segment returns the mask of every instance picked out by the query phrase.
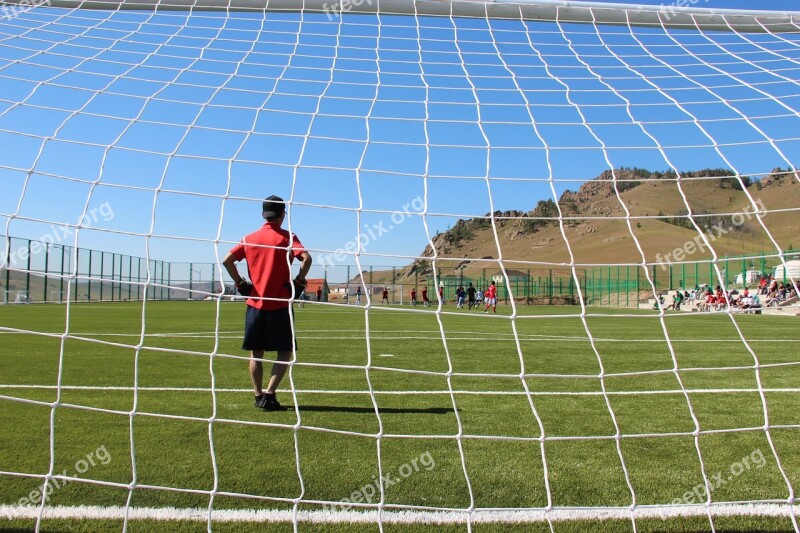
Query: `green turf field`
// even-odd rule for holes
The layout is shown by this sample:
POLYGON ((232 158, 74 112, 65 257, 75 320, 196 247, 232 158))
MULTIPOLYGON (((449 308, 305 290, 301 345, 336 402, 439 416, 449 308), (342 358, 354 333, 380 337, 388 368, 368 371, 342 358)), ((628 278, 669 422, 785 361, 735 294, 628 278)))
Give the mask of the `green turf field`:
MULTIPOLYGON (((592 346, 577 307, 523 307, 513 323, 507 306, 496 316, 445 307, 451 313, 403 312, 400 307, 364 309, 308 305, 295 313, 299 347, 298 361, 282 384, 279 400, 300 410, 269 414, 253 408, 245 355, 240 349, 244 304, 223 302, 149 302, 143 318, 142 303, 71 304, 66 340, 66 306, 0 306, 0 504, 15 505, 41 485, 41 480, 7 473, 46 474, 50 467, 50 419, 54 420, 54 472, 109 483, 105 485, 73 481, 53 490, 47 506, 125 506, 134 479, 131 507, 207 508, 214 490, 214 509, 275 509, 322 510, 321 502, 340 501, 375 485, 379 465, 393 483, 384 487, 387 512, 407 505, 415 509, 544 508, 624 507, 633 503, 642 506, 671 504, 704 483, 696 443, 700 449, 714 502, 783 501, 800 486, 800 335, 796 318, 763 316, 675 314, 665 318, 671 348, 657 315, 589 308, 585 323, 595 342, 592 346), (772 440, 780 466, 768 440, 760 388, 764 390, 772 440), (700 429, 696 442, 690 404, 700 429), (754 354, 740 339, 737 324, 754 354), (13 329, 51 334, 12 333, 13 329)), ((789 517, 714 518, 717 531, 794 531, 789 517)), ((702 531, 710 528, 709 519, 636 520, 641 531, 702 531)), ((630 520, 555 522, 555 531, 633 530, 630 520)), ((51 530, 121 530, 122 520, 44 521, 51 530)), ((215 531, 292 530, 292 523, 261 526, 237 521, 214 524, 215 531)), ((299 523, 305 531, 376 531, 377 525, 299 523)), ((163 530, 164 522, 132 520, 130 530, 163 530)), ((36 520, 0 518, 0 527, 31 528, 36 520)), ((419 525, 418 531, 464 531, 465 525, 419 525)), ((168 529, 204 530, 205 522, 174 522, 168 529)), ((517 525, 520 531, 549 531, 547 523, 517 525)), ((478 531, 509 530, 507 523, 476 525, 478 531)), ((409 525, 394 525, 386 530, 409 530, 409 525)))

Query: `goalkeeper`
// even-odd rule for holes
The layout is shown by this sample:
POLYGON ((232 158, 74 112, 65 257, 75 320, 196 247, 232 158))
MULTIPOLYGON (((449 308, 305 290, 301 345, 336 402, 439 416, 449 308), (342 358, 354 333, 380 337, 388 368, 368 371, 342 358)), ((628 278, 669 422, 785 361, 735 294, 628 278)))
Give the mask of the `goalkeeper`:
POLYGON ((266 222, 259 230, 244 237, 241 243, 233 247, 222 263, 235 283, 239 293, 248 297, 247 304, 243 348, 251 352, 249 370, 255 393, 255 406, 268 411, 286 410, 276 399, 276 391, 284 375, 296 344, 291 325, 290 317, 291 299, 299 297, 306 285, 305 279, 313 260, 296 236, 281 228, 286 215, 284 200, 274 195, 263 201, 262 214, 266 222), (266 390, 262 390, 263 374, 262 359, 265 351, 277 351, 277 360, 273 365, 266 390), (234 263, 247 259, 250 282, 240 276, 234 263), (299 274, 292 282, 289 262, 297 258, 302 260, 299 274))

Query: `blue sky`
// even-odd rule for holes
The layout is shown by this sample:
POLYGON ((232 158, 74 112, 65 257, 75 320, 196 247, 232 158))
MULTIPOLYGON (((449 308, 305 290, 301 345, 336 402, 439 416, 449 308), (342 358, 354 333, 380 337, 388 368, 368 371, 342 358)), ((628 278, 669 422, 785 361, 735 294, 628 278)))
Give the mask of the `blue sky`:
MULTIPOLYGON (((606 154, 614 166, 669 167, 655 143, 629 118, 625 103, 680 170, 727 166, 694 119, 711 135, 730 164, 745 174, 761 174, 788 163, 741 115, 749 116, 793 164, 800 158, 798 119, 789 112, 800 107, 800 40, 797 36, 751 35, 761 48, 734 34, 674 32, 671 37, 656 29, 611 28, 597 36, 591 26, 546 23, 505 21, 421 19, 419 33, 412 17, 384 17, 379 32, 373 16, 345 16, 342 25, 328 22, 324 15, 306 16, 297 44, 298 15, 271 15, 261 28, 261 15, 165 14, 38 9, 0 23, 0 179, 3 185, 0 207, 2 228, 19 211, 9 225, 10 235, 32 239, 52 231, 51 224, 75 224, 83 212, 110 205, 115 216, 80 232, 80 246, 144 256, 148 252, 143 234, 152 231, 148 255, 162 260, 213 262, 214 240, 233 241, 260 225, 260 199, 272 193, 292 200, 292 227, 317 257, 342 247, 366 229, 380 223, 427 191, 430 232, 443 231, 461 217, 482 216, 493 208, 529 210, 541 199, 550 198, 548 156, 558 195, 607 169, 606 154)), ((402 265, 422 250, 427 240, 421 216, 407 216, 387 234, 368 243, 364 264, 402 265)), ((743 8, 746 2, 711 0, 703 7, 743 8)), ((763 1, 758 7, 779 10, 785 2, 763 1)), ((231 244, 219 245, 222 256, 231 244)))

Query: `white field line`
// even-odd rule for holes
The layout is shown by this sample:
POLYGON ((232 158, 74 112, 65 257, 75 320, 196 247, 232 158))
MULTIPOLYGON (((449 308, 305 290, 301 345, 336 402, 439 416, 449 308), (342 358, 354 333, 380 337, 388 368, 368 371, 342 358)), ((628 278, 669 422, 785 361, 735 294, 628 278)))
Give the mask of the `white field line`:
MULTIPOLYGON (((508 524, 545 522, 549 520, 561 522, 585 520, 630 520, 632 514, 635 519, 662 519, 696 517, 707 517, 709 513, 715 517, 788 517, 794 507, 796 512, 800 512, 800 506, 786 503, 744 503, 738 504, 684 505, 642 506, 632 509, 628 507, 598 508, 554 508, 548 511, 544 509, 489 509, 437 511, 405 510, 383 510, 379 518, 377 510, 355 511, 314 511, 302 510, 297 513, 297 522, 312 523, 352 523, 371 524, 380 522, 390 524, 433 524, 498 523, 508 524)), ((126 508, 119 506, 45 506, 43 518, 51 520, 117 520, 125 518, 126 508)), ((243 509, 239 510, 211 510, 212 522, 277 523, 292 523, 296 520, 292 510, 243 509)), ((132 507, 127 510, 129 520, 173 521, 177 520, 207 522, 209 515, 208 509, 192 508, 138 508, 132 507)), ((12 519, 36 519, 39 507, 0 505, 0 516, 12 519)))
MULTIPOLYGON (((61 390, 92 391, 133 391, 135 387, 123 386, 97 386, 61 385, 61 390)), ((419 390, 385 391, 375 390, 374 395, 450 395, 450 390, 419 390)), ((543 396, 603 396, 602 391, 531 391, 530 395, 543 396)), ((137 391, 162 392, 199 392, 208 393, 213 392, 211 388, 177 387, 136 387, 137 391)), ((486 391, 454 390, 453 394, 464 395, 509 396, 526 396, 525 391, 486 391)), ((306 390, 296 389, 296 394, 345 395, 370 395, 370 391, 326 390, 306 390)), ((698 394, 709 393, 713 394, 732 393, 757 393, 760 389, 752 388, 743 388, 739 389, 687 389, 687 393, 698 394)), ((611 396, 668 394, 682 394, 682 390, 653 390, 649 391, 606 391, 611 396)), ((6 384, 0 384, 0 389, 17 390, 55 390, 60 388, 56 385, 6 384)), ((218 388, 213 391, 217 393, 253 393, 251 388, 218 388)), ((779 393, 800 393, 800 388, 764 388, 764 392, 779 393)))
MULTIPOLYGON (((364 330, 340 330, 314 330, 298 331, 297 339, 314 340, 361 340, 366 338, 364 330), (365 335, 353 336, 335 335, 348 332, 363 333, 365 335), (307 333, 326 333, 335 334, 330 336, 318 335, 303 335, 307 333)), ((211 338, 230 339, 241 339, 241 332, 220 332, 218 336, 211 332, 189 332, 155 333, 145 334, 145 338, 176 338, 199 339, 211 338)), ((451 333, 455 335, 470 335, 466 337, 447 336, 447 340, 488 341, 493 342, 514 341, 513 333, 491 332, 473 332, 459 331, 451 333)), ((432 337, 423 335, 427 332, 414 331, 415 335, 402 335, 403 331, 379 332, 370 330, 370 337, 379 340, 431 340, 432 337), (391 333, 392 335, 383 336, 372 333, 391 333)), ((533 334, 520 334, 519 339, 525 341, 551 340, 566 341, 589 341, 588 337, 533 334)), ((87 332, 72 332, 71 337, 141 337, 141 333, 109 333, 87 332)), ((670 339, 674 343, 741 343, 741 339, 670 339)), ((631 339, 595 338, 594 340, 600 342, 635 343, 663 343, 666 339, 631 339)), ((753 343, 799 343, 800 339, 753 339, 747 341, 753 343)), ((0 331, 0 335, 30 335, 30 333, 15 331, 0 331)), ((438 336, 438 331, 430 334, 438 336)))

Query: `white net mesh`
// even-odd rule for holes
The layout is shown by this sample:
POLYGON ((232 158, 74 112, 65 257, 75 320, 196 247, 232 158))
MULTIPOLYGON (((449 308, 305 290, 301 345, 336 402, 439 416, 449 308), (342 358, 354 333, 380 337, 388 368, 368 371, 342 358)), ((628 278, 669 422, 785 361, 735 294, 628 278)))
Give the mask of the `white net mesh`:
POLYGON ((42 5, 3 4, 0 32, 0 169, 5 240, 2 268, 5 303, 54 302, 54 306, 0 307, 0 333, 8 347, 2 358, 3 450, 0 454, 0 512, 17 521, 108 519, 126 529, 132 521, 280 522, 357 524, 522 522, 618 520, 636 530, 650 519, 695 519, 712 530, 739 517, 798 532, 796 489, 800 473, 797 330, 799 174, 800 43, 798 15, 612 6, 462 2, 366 2, 362 3, 238 5, 48 2, 42 5), (262 198, 275 192, 287 199, 289 231, 297 233, 316 261, 306 299, 291 320, 302 349, 294 352, 281 392, 292 409, 272 417, 251 410, 239 325, 243 307, 219 262, 242 235, 256 228, 262 198), (494 283, 500 303, 497 318, 487 292, 494 283))

